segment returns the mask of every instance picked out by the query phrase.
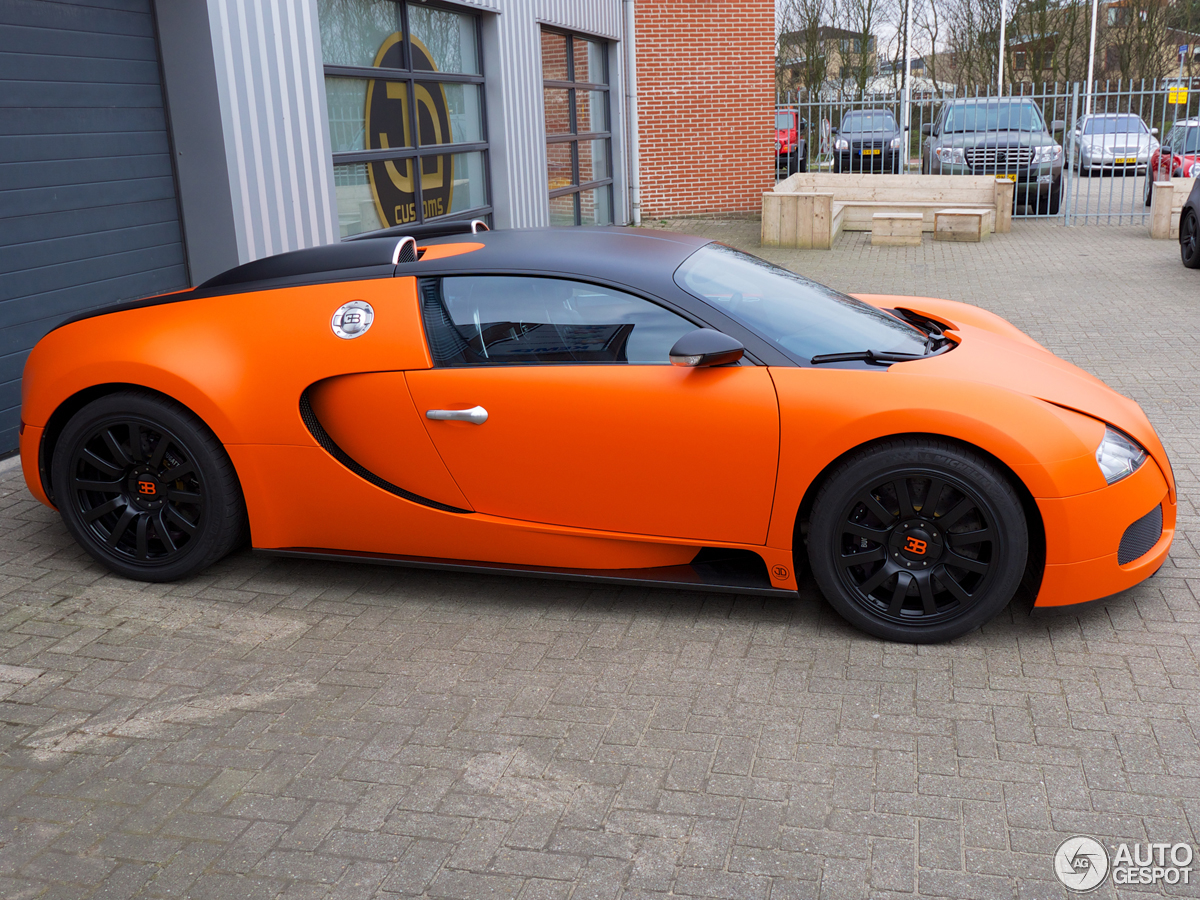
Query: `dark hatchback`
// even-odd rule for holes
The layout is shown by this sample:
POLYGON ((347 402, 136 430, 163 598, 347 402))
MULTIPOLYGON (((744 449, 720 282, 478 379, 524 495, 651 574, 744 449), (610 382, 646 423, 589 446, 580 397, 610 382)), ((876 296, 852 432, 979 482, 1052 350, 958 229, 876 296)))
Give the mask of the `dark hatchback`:
POLYGON ((845 113, 833 141, 834 172, 899 171, 899 163, 902 132, 893 114, 886 110, 865 110, 845 113))

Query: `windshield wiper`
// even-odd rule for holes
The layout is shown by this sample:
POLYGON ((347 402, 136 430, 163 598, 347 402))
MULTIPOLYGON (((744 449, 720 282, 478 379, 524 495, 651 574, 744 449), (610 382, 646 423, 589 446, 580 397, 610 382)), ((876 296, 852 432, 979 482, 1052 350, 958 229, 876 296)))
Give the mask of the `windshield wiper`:
POLYGON ((900 353, 867 349, 862 351, 822 354, 814 356, 809 360, 812 365, 819 365, 829 363, 856 361, 863 361, 873 364, 888 364, 909 361, 924 358, 925 354, 916 354, 900 353))

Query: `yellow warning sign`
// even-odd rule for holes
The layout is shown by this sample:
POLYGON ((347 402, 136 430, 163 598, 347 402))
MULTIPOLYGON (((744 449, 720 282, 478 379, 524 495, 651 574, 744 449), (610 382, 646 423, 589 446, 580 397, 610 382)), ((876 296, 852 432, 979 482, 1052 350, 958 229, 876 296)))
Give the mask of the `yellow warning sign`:
POLYGON ((1183 105, 1188 102, 1188 87, 1172 87, 1168 89, 1168 104, 1183 105))

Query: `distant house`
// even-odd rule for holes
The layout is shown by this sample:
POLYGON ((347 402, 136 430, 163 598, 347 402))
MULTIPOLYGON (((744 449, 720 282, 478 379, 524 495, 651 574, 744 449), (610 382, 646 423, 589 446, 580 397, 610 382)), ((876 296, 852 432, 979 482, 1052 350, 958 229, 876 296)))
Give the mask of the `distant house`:
POLYGON ((832 83, 855 82, 862 72, 869 78, 877 71, 877 38, 873 35, 869 35, 864 45, 861 33, 829 26, 821 26, 813 32, 785 32, 779 35, 777 61, 777 86, 782 90, 817 89, 828 88, 832 83))

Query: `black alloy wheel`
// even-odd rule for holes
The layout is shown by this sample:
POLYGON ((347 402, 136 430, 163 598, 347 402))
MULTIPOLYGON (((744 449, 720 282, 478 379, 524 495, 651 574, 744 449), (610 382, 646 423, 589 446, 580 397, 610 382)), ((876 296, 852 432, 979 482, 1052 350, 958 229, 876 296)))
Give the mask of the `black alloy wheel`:
POLYGON ((1180 223, 1179 234, 1181 257, 1184 266, 1193 269, 1200 268, 1200 222, 1194 209, 1186 209, 1180 223))
POLYGON ((1020 501, 1004 476, 984 457, 955 445, 912 439, 877 446, 851 457, 829 477, 816 499, 810 523, 808 550, 814 575, 826 598, 843 617, 865 631, 890 640, 920 643, 948 640, 976 629, 1005 608, 1021 582, 1028 550, 1027 526, 1020 501))
POLYGON ((244 533, 245 506, 235 472, 218 440, 197 417, 180 405, 147 392, 121 392, 103 397, 83 408, 67 423, 56 445, 52 466, 53 497, 71 533, 92 556, 119 575, 140 580, 171 581, 195 573, 230 552, 244 533))

